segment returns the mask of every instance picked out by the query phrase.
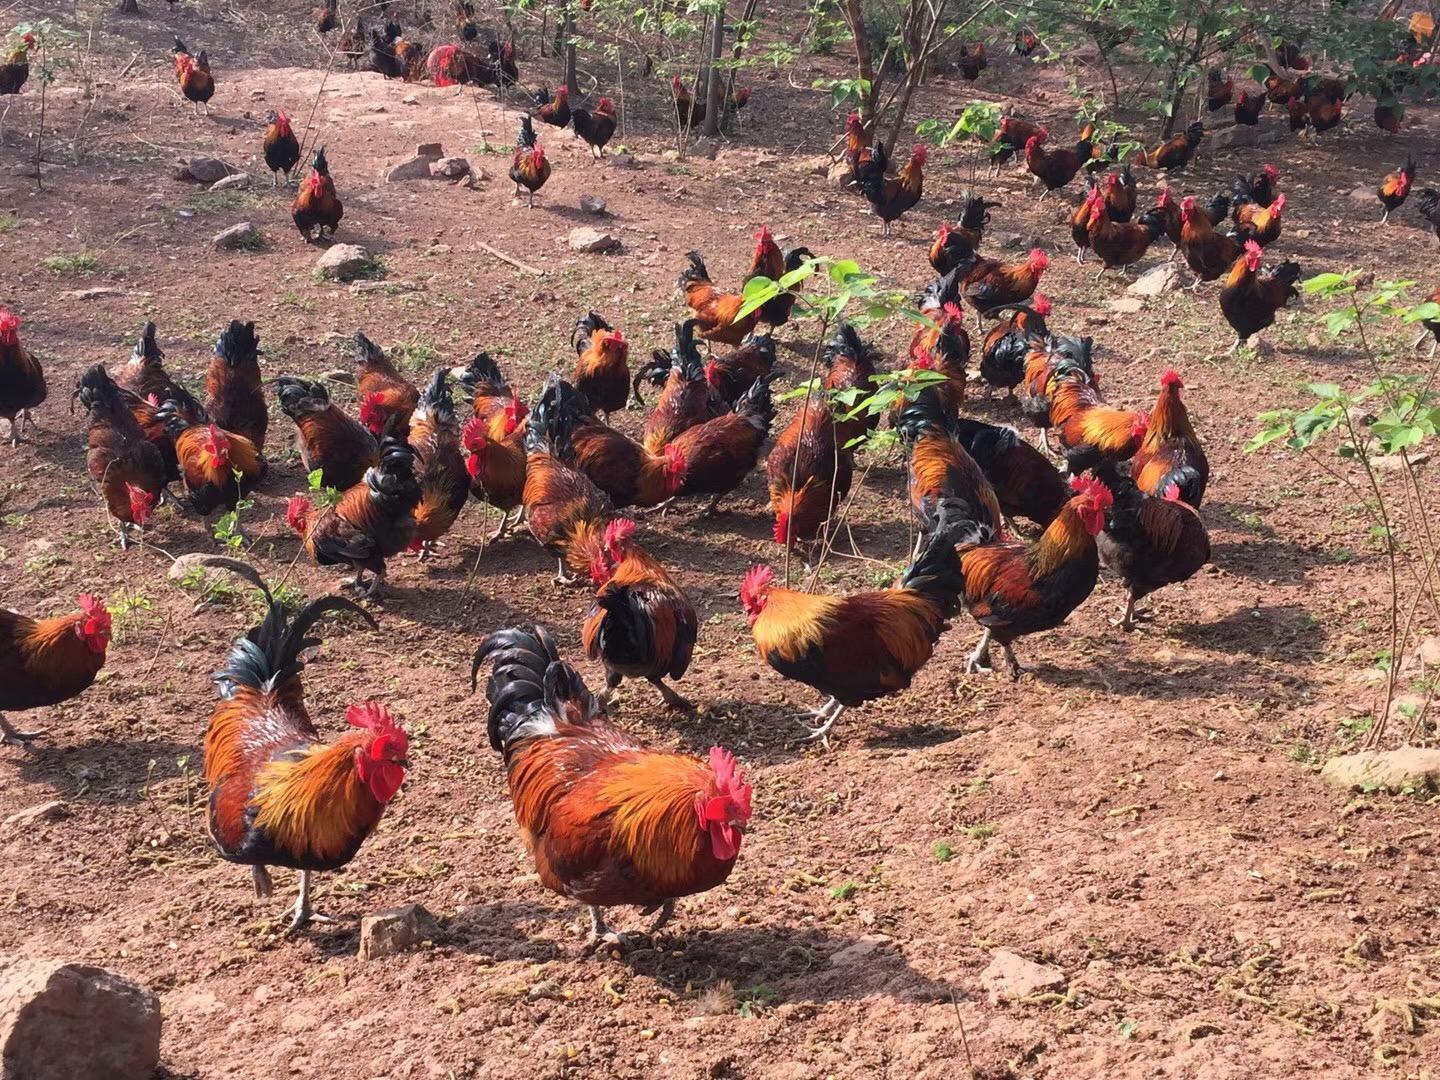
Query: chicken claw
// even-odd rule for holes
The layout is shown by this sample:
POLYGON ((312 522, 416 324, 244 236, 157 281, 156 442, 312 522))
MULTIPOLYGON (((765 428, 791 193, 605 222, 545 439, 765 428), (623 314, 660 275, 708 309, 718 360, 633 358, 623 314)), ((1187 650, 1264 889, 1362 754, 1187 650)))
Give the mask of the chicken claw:
POLYGON ((828 735, 841 714, 845 711, 845 706, 838 703, 835 697, 830 697, 821 707, 802 714, 797 718, 807 729, 806 741, 819 741, 828 748, 828 735), (806 722, 810 717, 822 721, 817 727, 811 727, 806 722))
POLYGON ((26 750, 30 750, 32 741, 46 733, 43 729, 31 731, 20 731, 13 727, 4 717, 0 715, 0 745, 16 745, 26 750))
POLYGON ((966 674, 991 673, 992 669, 989 652, 991 633, 987 628, 983 634, 973 653, 966 659, 966 674))
POLYGON ((644 943, 644 937, 633 933, 612 931, 604 921, 600 908, 591 905, 589 909, 592 926, 583 948, 586 953, 593 953, 607 946, 614 948, 622 952, 630 951, 644 943))

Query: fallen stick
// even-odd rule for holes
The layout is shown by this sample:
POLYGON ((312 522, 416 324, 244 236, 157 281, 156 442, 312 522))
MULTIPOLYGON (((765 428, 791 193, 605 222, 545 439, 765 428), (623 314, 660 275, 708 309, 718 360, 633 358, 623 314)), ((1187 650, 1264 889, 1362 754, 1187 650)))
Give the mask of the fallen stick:
POLYGON ((523 263, 503 252, 483 242, 477 242, 478 248, 503 262, 523 271, 538 277, 544 276, 544 272, 523 263))

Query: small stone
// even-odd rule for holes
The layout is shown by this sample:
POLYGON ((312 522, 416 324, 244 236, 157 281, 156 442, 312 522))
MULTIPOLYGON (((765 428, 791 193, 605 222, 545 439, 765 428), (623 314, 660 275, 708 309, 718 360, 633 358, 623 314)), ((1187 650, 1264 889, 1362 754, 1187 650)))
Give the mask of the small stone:
POLYGON ((176 167, 172 175, 177 180, 191 181, 209 185, 239 171, 220 159, 209 156, 200 156, 183 161, 176 167))
POLYGON ((789 167, 792 172, 802 176, 827 176, 833 163, 831 158, 827 155, 819 155, 795 160, 789 167))
POLYGON ((468 175, 470 171, 470 165, 467 159, 463 157, 446 157, 435 160, 432 169, 432 176, 448 179, 459 179, 468 175))
POLYGON ((845 161, 832 163, 828 168, 826 174, 827 182, 841 189, 847 189, 853 184, 854 180, 850 167, 845 161))
POLYGON ((1009 250, 1016 250, 1029 251, 1036 248, 1047 251, 1051 251, 1055 249, 1054 241, 1046 237, 1038 234, 1025 234, 1021 233, 1004 237, 1001 241, 1002 248, 1009 250))
POLYGON ((1172 264, 1165 263, 1157 266, 1146 272, 1127 288, 1127 294, 1143 297, 1159 296, 1177 290, 1181 284, 1179 270, 1172 264))
POLYGON ((401 182, 425 179, 429 179, 431 175, 430 158, 417 156, 391 168, 385 174, 385 181, 390 182, 401 182))
POLYGON ((453 249, 451 245, 440 243, 433 244, 425 250, 425 255, 434 257, 451 253, 453 249))
POLYGON ((418 144, 415 152, 416 157, 425 159, 431 161, 435 161, 444 157, 443 144, 438 142, 425 143, 418 144))
POLYGON ((637 166, 637 162, 633 154, 626 152, 622 152, 611 155, 608 160, 613 167, 627 168, 633 168, 637 166))
POLYGON ((87 301, 117 296, 121 295, 121 290, 116 288, 99 286, 78 290, 67 291, 61 295, 61 299, 77 301, 87 301))
POLYGON ((316 268, 325 277, 340 281, 349 281, 373 266, 370 252, 362 246, 351 244, 336 244, 324 252, 317 261, 316 268))
POLYGON ((1416 654, 1424 665, 1433 667, 1440 666, 1440 636, 1429 636, 1422 641, 1416 650, 1416 654))
POLYGON ((584 253, 603 253, 619 250, 622 245, 620 240, 609 232, 589 227, 577 227, 568 234, 568 245, 572 250, 584 253))
POLYGON ((63 816, 64 808, 64 801, 57 799, 38 804, 19 811, 8 816, 3 823, 3 828, 7 830, 13 826, 27 826, 41 822, 50 821, 63 816))
POLYGON ((1320 773, 1322 779, 1336 787, 1367 790, 1381 789, 1393 792, 1408 790, 1419 792, 1440 788, 1440 749, 1405 746, 1391 751, 1365 751, 1334 757, 1325 762, 1320 773))
POLYGON ((162 1019, 159 1001, 152 991, 117 974, 84 964, 0 956, 0 1047, 6 1080, 151 1080, 159 1064, 162 1019))
POLYGON ((402 98, 402 104, 409 105, 418 105, 419 101, 418 96, 413 94, 409 94, 402 98))
POLYGON ((1403 471, 1406 467, 1407 458, 1410 466, 1417 466, 1428 461, 1429 455, 1421 450, 1420 452, 1409 452, 1403 456, 1399 454, 1375 456, 1371 461, 1373 467, 1382 471, 1403 471))
POLYGON ((1363 184, 1348 191, 1348 197, 1358 202, 1369 203, 1377 202, 1376 190, 1374 185, 1363 184))
POLYGON ((377 959, 403 952, 424 941, 433 940, 439 933, 438 921, 420 904, 410 904, 364 917, 361 922, 358 956, 362 959, 377 959))
POLYGON ((873 935, 868 935, 859 938, 851 944, 833 954, 830 958, 831 965, 835 967, 843 967, 863 961, 883 945, 889 942, 889 938, 873 935))
POLYGON ((1234 126, 1211 132, 1208 141, 1209 148, 1213 151, 1218 151, 1259 145, 1260 128, 1256 126, 1236 124, 1234 126))
POLYGON ((1036 963, 1008 950, 998 949, 991 954, 991 961, 979 976, 980 985, 988 990, 993 1005, 1006 998, 1022 998, 1046 991, 1058 991, 1066 985, 1065 974, 1057 968, 1036 963))
POLYGON ((582 211, 588 213, 597 215, 604 214, 606 210, 606 203, 604 199, 598 196, 590 195, 581 195, 579 199, 579 205, 582 211))
POLYGON ((215 235, 212 240, 212 246, 218 250, 252 249, 259 246, 262 240, 261 234, 251 222, 241 222, 226 229, 215 235))
POLYGON ((714 160, 718 154, 719 148, 717 144, 708 138, 702 137, 694 141, 688 149, 688 156, 709 160, 714 160))
POLYGON ((353 283, 350 288, 351 295, 357 296, 383 292, 391 295, 401 293, 418 291, 419 287, 415 283, 403 280, 385 281, 358 281, 353 283))
POLYGON ((1109 308, 1113 311, 1120 314, 1133 314, 1142 311, 1145 305, 1144 297, 1128 295, 1114 299, 1109 302, 1109 308))
POLYGON ((209 187, 210 192, 215 192, 227 190, 244 190, 251 187, 251 175, 244 172, 237 172, 218 180, 209 187))

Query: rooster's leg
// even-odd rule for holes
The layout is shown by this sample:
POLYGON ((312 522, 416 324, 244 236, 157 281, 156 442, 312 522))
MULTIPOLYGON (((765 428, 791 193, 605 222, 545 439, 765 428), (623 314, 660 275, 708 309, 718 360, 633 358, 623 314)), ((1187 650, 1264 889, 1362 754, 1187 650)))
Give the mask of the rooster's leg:
POLYGON ((1381 225, 1383 226, 1388 224, 1388 219, 1390 215, 1390 210, 1386 208, 1382 217, 1381 225))
POLYGON ((30 743, 36 738, 44 734, 44 730, 26 731, 18 731, 0 714, 0 745, 18 745, 25 749, 30 749, 30 743))
POLYGON ((572 585, 577 582, 577 578, 566 573, 564 560, 560 558, 557 562, 557 573, 555 579, 556 584, 568 585, 572 585))
MULTIPOLYGON (((673 919, 675 911, 675 901, 671 899, 658 906, 658 914, 648 929, 648 933, 652 935, 656 933, 665 926, 673 919)), ((655 908, 645 909, 642 914, 650 914, 655 908)))
POLYGON ((647 680, 658 690, 665 704, 669 708, 688 712, 694 710, 694 705, 667 685, 657 677, 651 677, 647 680))
POLYGON ((715 496, 700 516, 702 519, 716 516, 719 512, 719 505, 724 496, 723 493, 715 496))
POLYGON ((494 542, 504 537, 509 530, 512 524, 511 516, 509 511, 502 511, 502 519, 500 524, 494 532, 487 538, 487 542, 494 542))
POLYGON ((988 673, 991 669, 991 664, 989 652, 991 637, 991 631, 986 629, 975 649, 966 662, 966 673, 988 673))
POLYGON ((1008 643, 1002 643, 1002 648, 1010 666, 1012 681, 1018 681, 1021 675, 1028 670, 1021 665, 1015 655, 1012 646, 1008 643))
POLYGON ((314 911, 310 898, 311 872, 307 870, 301 870, 298 897, 293 909, 294 914, 290 926, 292 932, 301 930, 312 922, 333 923, 334 919, 314 911))
POLYGON ((1126 631, 1134 630, 1136 623, 1135 605, 1138 597, 1131 591, 1127 597, 1127 601, 1121 619, 1113 624, 1126 631))
POLYGON ((273 882, 267 868, 263 865, 258 864, 252 867, 252 875, 256 898, 265 898, 273 895, 273 882))
POLYGON ((1228 351, 1226 355, 1235 355, 1244 345, 1245 339, 1237 335, 1236 340, 1228 351))
POLYGON ((823 721, 819 726, 808 729, 806 741, 820 741, 828 748, 828 735, 846 707, 839 702, 832 696, 827 703, 808 715, 815 716, 823 721))
POLYGON ((614 946, 622 951, 633 946, 637 943, 634 935, 612 931, 605 922, 600 908, 595 905, 588 908, 591 919, 591 930, 585 944, 586 951, 594 951, 605 945, 614 946))

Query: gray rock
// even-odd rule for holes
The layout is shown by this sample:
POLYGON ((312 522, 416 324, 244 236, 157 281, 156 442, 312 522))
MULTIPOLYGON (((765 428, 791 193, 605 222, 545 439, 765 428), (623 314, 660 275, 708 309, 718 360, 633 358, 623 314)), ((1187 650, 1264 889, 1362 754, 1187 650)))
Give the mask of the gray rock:
POLYGON ((175 179, 200 183, 210 185, 239 171, 239 170, 220 159, 209 156, 201 156, 182 161, 177 165, 172 175, 175 179))
POLYGON ((1066 985, 1066 976, 1057 968, 1036 963, 1008 950, 998 949, 991 954, 991 961, 979 976, 980 985, 988 990, 992 1003, 997 1004, 1005 998, 1022 998, 1046 991, 1058 990, 1066 985))
POLYGON ((590 195, 581 195, 579 199, 579 205, 581 210, 587 213, 599 215, 605 213, 606 209, 606 203, 604 199, 598 196, 590 195))
POLYGON ((622 245, 620 240, 609 232, 589 227, 578 227, 570 231, 568 238, 569 247, 575 251, 585 253, 601 253, 619 250, 622 245))
POLYGON ((348 244, 337 244, 324 251, 317 261, 316 268, 325 277, 340 281, 349 281, 372 266, 372 258, 367 249, 360 245, 348 244))
POLYGON ((412 282, 401 280, 387 281, 356 281, 350 287, 350 294, 357 296, 382 292, 390 295, 418 291, 420 287, 412 282))
POLYGON ((213 237, 212 246, 218 250, 252 249, 259 246, 262 238, 260 233, 251 222, 241 222, 224 230, 213 237))
POLYGON ((391 168, 385 173, 385 181, 390 182, 404 182, 431 178, 431 159, 418 156, 391 168))
POLYGON ((1399 454, 1377 456, 1371 460, 1372 466, 1378 470, 1392 472, 1405 470, 1407 466, 1406 461, 1407 457, 1410 466, 1419 466, 1429 460, 1429 454, 1423 451, 1417 451, 1411 450, 1403 457, 1399 454))
POLYGON ((362 918, 358 953, 361 959, 377 959, 403 952, 422 942, 435 939, 439 932, 438 921, 422 906, 414 904, 387 910, 362 918))
POLYGON ((243 172, 238 172, 222 178, 209 186, 209 190, 213 192, 228 190, 245 190, 250 188, 252 180, 250 174, 243 172))
POLYGON ((122 295, 122 290, 111 287, 98 286, 84 289, 67 291, 61 295, 61 299, 84 301, 94 300, 122 295))
POLYGON ((612 166, 623 168, 633 168, 637 167, 637 162, 633 154, 626 152, 621 152, 612 155, 607 159, 612 166))
POLYGON ((709 160, 715 160, 719 151, 719 145, 708 138, 702 137, 695 140, 686 151, 688 156, 709 160))
POLYGON ((1001 240, 1001 247, 1008 250, 1019 250, 1027 252, 1036 248, 1049 252, 1055 250, 1055 243, 1051 239, 1039 234, 1022 234, 1008 235, 1001 240))
POLYGON ((56 819, 64 815, 64 800, 54 799, 20 810, 6 817, 0 827, 6 830, 15 826, 24 827, 56 819))
POLYGON ((432 170, 432 176, 448 179, 459 179, 468 175, 471 171, 469 161, 463 157, 446 157, 435 160, 432 170))
POLYGON ((789 166, 790 171, 802 176, 827 176, 833 163, 831 158, 827 155, 819 155, 794 160, 789 166))
POLYGON ((1421 792, 1440 788, 1440 749, 1407 746, 1389 751, 1365 751, 1334 757, 1325 762, 1321 770, 1321 778, 1334 786, 1346 789, 1381 789, 1393 792, 1408 790, 1421 792))
POLYGON ((438 142, 418 144, 416 148, 416 157, 425 159, 431 161, 436 161, 444 157, 443 144, 438 142))
POLYGON ((1139 296, 1132 296, 1128 295, 1111 300, 1108 306, 1114 312, 1122 314, 1133 314, 1142 311, 1145 305, 1144 299, 1139 296))
POLYGON ((855 182, 849 165, 844 160, 830 165, 826 171, 827 182, 841 189, 847 189, 855 182))
POLYGON ((1163 263, 1146 272, 1127 288, 1127 292, 1135 296, 1146 297, 1158 296, 1177 290, 1181 284, 1179 271, 1173 264, 1163 263))
POLYGON ((5 1080, 151 1080, 158 1066, 162 1020, 159 1001, 152 991, 106 969, 83 964, 0 956, 0 1052, 5 1080))
POLYGON ((1348 193, 1349 198, 1358 202, 1367 203, 1374 203, 1378 201, 1375 185, 1363 184, 1351 190, 1348 193))

